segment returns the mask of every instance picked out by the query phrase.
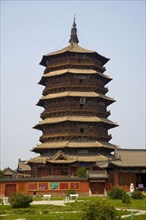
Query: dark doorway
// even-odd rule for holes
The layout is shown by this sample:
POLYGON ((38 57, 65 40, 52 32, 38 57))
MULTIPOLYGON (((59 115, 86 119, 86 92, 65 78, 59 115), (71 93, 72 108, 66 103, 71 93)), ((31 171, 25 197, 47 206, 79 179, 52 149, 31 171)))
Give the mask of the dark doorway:
POLYGON ((90 187, 92 194, 104 194, 105 183, 103 182, 90 182, 90 187))
POLYGON ((16 184, 6 184, 5 187, 5 196, 8 197, 13 193, 17 192, 16 191, 16 184))
POLYGON ((136 187, 142 190, 145 190, 146 192, 146 174, 137 174, 136 177, 136 187), (142 186, 143 186, 143 187, 142 188, 142 186))

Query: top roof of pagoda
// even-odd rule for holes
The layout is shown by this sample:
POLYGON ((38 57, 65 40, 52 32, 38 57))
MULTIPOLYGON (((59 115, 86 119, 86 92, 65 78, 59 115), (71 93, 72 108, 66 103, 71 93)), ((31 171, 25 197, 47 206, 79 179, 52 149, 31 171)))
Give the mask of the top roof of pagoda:
POLYGON ((100 60, 101 60, 101 61, 103 65, 109 61, 109 58, 107 58, 99 54, 95 51, 86 49, 78 45, 79 41, 77 35, 77 30, 75 21, 75 17, 74 20, 71 30, 70 40, 69 41, 70 45, 60 50, 49 53, 43 56, 42 60, 41 60, 40 64, 44 66, 47 66, 47 61, 53 56, 55 56, 63 54, 67 52, 83 54, 92 54, 100 60))
POLYGON ((96 51, 86 49, 82 47, 75 43, 72 44, 60 50, 47 54, 46 56, 48 56, 60 54, 65 52, 69 52, 82 53, 96 53, 96 51))

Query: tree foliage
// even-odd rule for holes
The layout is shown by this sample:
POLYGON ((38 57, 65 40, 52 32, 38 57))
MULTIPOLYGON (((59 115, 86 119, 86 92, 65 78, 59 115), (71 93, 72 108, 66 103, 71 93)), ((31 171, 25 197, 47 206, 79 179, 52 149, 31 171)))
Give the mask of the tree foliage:
POLYGON ((32 197, 29 195, 24 194, 20 193, 14 193, 16 194, 11 195, 9 199, 10 204, 12 208, 24 208, 29 207, 31 202, 32 202, 32 197))
POLYGON ((132 193, 131 197, 134 199, 143 199, 143 196, 141 192, 140 191, 136 191, 132 193))
POLYGON ((127 192, 123 192, 122 197, 122 203, 129 204, 131 203, 130 198, 131 197, 127 194, 125 193, 127 192))
POLYGON ((113 220, 120 219, 120 217, 117 213, 114 207, 112 206, 108 203, 104 201, 99 202, 99 201, 94 204, 89 204, 84 211, 82 218, 82 220, 113 220))
POLYGON ((115 188, 114 186, 110 192, 108 192, 108 196, 113 199, 122 199, 122 196, 125 191, 119 187, 116 186, 115 188))
POLYGON ((3 172, 0 170, 0 178, 3 178, 4 176, 3 172))
POLYGON ((81 167, 77 169, 75 173, 76 176, 81 177, 86 177, 87 176, 87 172, 86 167, 81 167))

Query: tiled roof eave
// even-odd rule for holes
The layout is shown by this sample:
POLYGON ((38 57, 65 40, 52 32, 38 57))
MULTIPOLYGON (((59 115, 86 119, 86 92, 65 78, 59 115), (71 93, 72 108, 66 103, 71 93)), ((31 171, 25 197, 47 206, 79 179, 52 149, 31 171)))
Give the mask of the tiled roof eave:
POLYGON ((69 68, 67 69, 63 69, 59 70, 51 71, 47 73, 45 73, 43 74, 43 78, 45 78, 53 76, 65 74, 69 73, 74 74, 84 74, 82 75, 90 74, 94 74, 99 75, 104 78, 110 81, 111 80, 113 79, 111 78, 107 75, 104 74, 92 69, 79 69, 73 68, 69 68))
POLYGON ((139 168, 145 168, 146 170, 146 163, 145 165, 133 164, 126 164, 128 165, 124 164, 119 164, 112 162, 111 163, 111 164, 117 167, 128 168, 134 168, 132 167, 139 168))
POLYGON ((142 149, 144 150, 139 149, 141 150, 135 149, 117 149, 116 153, 116 157, 118 157, 118 160, 115 160, 111 162, 111 166, 112 165, 116 167, 120 167, 125 168, 125 169, 129 167, 130 168, 137 168, 141 169, 142 168, 146 169, 146 150, 142 149))
POLYGON ((47 163, 51 163, 60 164, 69 164, 77 162, 77 160, 47 160, 47 163))
POLYGON ((58 98, 65 97, 69 96, 67 97, 87 97, 100 98, 104 99, 111 102, 111 103, 116 101, 114 99, 104 95, 94 92, 83 92, 69 91, 65 91, 67 92, 53 93, 49 94, 45 96, 42 96, 40 100, 41 101, 49 99, 58 98))
POLYGON ((50 57, 52 57, 63 54, 68 53, 84 54, 93 54, 93 56, 95 56, 99 58, 102 62, 103 65, 107 63, 110 59, 103 56, 99 54, 95 51, 89 50, 82 47, 77 44, 72 44, 74 45, 70 45, 60 50, 56 51, 55 51, 51 53, 44 55, 40 63, 40 65, 46 66, 47 65, 46 62, 49 58, 50 60, 50 57))
POLYGON ((80 146, 82 145, 71 146, 65 145, 59 146, 55 145, 57 146, 42 146, 41 148, 41 144, 40 146, 34 147, 32 150, 33 152, 38 151, 42 149, 53 149, 68 148, 74 148, 72 149, 81 148, 85 148, 85 147, 89 149, 92 148, 107 148, 113 150, 115 149, 115 147, 111 147, 104 145, 99 146, 95 145, 89 145, 91 146, 87 145, 84 145, 80 146))
POLYGON ((64 117, 59 117, 47 118, 43 120, 38 124, 33 127, 37 129, 41 126, 45 124, 51 124, 65 122, 65 121, 80 122, 91 123, 89 122, 98 123, 104 123, 108 125, 112 128, 112 127, 116 127, 119 125, 115 122, 110 121, 112 120, 101 118, 99 118, 95 116, 91 117, 93 116, 85 117, 87 116, 62 116, 64 117))
POLYGON ((90 175, 89 178, 90 179, 98 179, 96 180, 101 179, 99 180, 104 179, 102 180, 108 179, 108 178, 107 174, 106 176, 98 176, 94 175, 96 176, 92 175, 94 176, 90 175))

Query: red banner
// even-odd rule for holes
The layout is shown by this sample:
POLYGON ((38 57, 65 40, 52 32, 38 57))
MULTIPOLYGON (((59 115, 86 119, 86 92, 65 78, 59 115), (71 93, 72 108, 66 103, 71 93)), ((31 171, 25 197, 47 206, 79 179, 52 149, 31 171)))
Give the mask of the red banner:
POLYGON ((27 190, 34 191, 32 190, 37 190, 37 183, 27 183, 27 190))
POLYGON ((68 191, 69 187, 69 183, 67 182, 61 182, 60 185, 60 190, 65 189, 67 189, 68 191))
POLYGON ((39 190, 48 190, 48 183, 39 183, 38 186, 39 190))
POLYGON ((79 190, 80 186, 80 183, 78 182, 71 182, 70 185, 70 189, 78 190, 77 189, 79 190))

